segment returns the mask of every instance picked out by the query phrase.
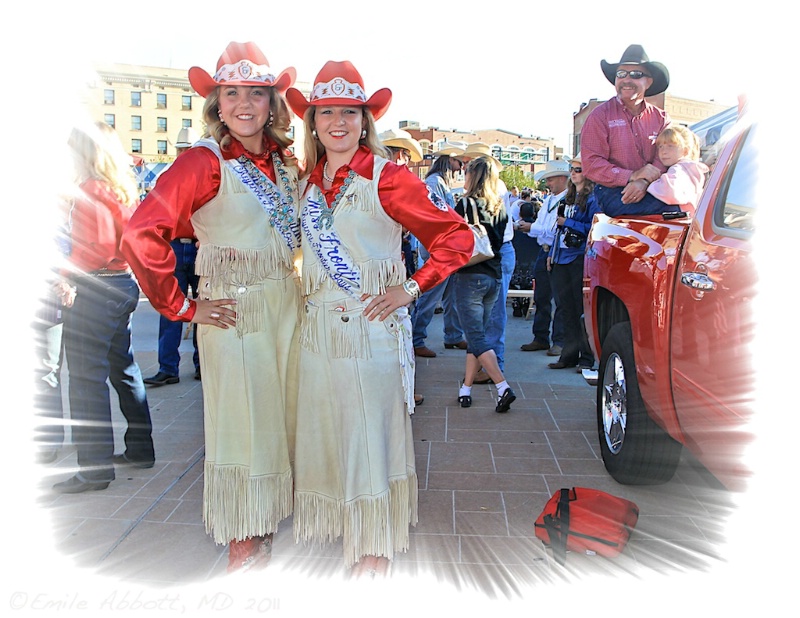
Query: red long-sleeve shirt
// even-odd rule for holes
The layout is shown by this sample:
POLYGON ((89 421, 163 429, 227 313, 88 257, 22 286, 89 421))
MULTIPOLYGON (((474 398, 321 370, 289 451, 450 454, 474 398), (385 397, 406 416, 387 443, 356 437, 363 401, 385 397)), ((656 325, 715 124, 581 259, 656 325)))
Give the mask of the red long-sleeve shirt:
POLYGON ((81 184, 70 215, 71 228, 70 233, 72 245, 69 261, 73 272, 88 273, 99 270, 124 271, 128 270, 128 263, 118 247, 125 224, 129 221, 133 210, 122 204, 107 184, 101 180, 89 179, 81 184))

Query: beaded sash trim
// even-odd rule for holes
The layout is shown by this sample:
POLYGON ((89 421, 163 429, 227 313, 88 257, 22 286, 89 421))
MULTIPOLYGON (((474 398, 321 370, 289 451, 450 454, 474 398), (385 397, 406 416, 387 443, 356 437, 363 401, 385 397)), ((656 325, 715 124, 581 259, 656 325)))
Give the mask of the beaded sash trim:
POLYGON ((280 233, 291 253, 300 248, 300 229, 289 176, 277 152, 273 152, 272 157, 277 176, 283 187, 282 193, 278 188, 249 158, 244 155, 235 160, 229 160, 225 162, 249 190, 255 195, 269 219, 270 225, 280 233))
MULTIPOLYGON (((343 190, 339 191, 332 207, 328 208, 324 197, 318 187, 310 185, 301 215, 301 226, 306 246, 311 248, 321 264, 330 277, 342 290, 355 297, 361 288, 361 271, 343 244, 336 231, 331 229, 332 218, 331 213, 343 195, 343 190), (322 221, 328 222, 324 232, 322 229, 322 221)), ((348 174, 348 179, 352 180, 348 174)), ((345 186, 351 184, 347 182, 345 186)))

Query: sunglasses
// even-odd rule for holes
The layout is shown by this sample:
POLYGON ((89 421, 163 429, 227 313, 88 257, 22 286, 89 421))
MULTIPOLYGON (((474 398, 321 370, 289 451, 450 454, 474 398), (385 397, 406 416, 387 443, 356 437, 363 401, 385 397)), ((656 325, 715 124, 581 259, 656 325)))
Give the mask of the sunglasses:
POLYGON ((578 173, 582 173, 583 172, 582 167, 571 167, 570 170, 572 172, 578 173))
POLYGON ((629 76, 633 79, 639 79, 643 77, 646 77, 650 78, 651 76, 639 70, 634 70, 630 71, 624 70, 620 70, 616 71, 616 78, 623 79, 629 76))

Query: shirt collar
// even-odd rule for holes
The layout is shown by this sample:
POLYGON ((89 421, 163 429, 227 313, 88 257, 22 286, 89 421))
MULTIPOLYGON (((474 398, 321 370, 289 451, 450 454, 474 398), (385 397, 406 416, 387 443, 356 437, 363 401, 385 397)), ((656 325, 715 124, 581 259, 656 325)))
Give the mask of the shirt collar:
MULTIPOLYGON (((368 180, 372 180, 374 167, 374 156, 367 146, 360 145, 349 164, 337 170, 337 174, 341 173, 346 174, 348 170, 352 170, 362 177, 368 180)), ((327 160, 327 156, 323 156, 317 164, 315 168, 309 176, 309 182, 322 188, 322 173, 324 165, 327 160)))
POLYGON ((265 134, 263 140, 264 151, 260 154, 255 154, 245 149, 243 145, 236 139, 230 135, 230 141, 227 148, 222 150, 223 157, 228 160, 237 158, 244 154, 249 158, 255 160, 268 159, 274 151, 278 151, 278 145, 275 143, 265 134))
POLYGON ((619 106, 623 112, 633 117, 639 116, 649 108, 652 107, 650 103, 645 100, 643 100, 642 104, 639 110, 639 113, 634 116, 625 106, 617 94, 614 98, 619 106))

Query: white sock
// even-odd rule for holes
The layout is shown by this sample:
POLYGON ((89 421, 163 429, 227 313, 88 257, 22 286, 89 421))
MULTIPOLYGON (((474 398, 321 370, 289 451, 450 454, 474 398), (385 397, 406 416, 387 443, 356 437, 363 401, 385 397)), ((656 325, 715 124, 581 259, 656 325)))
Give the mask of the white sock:
POLYGON ((467 386, 462 384, 459 390, 459 397, 464 396, 470 396, 471 394, 471 386, 467 386))
POLYGON ((509 388, 508 382, 504 380, 503 382, 499 383, 496 385, 498 396, 498 397, 502 397, 503 393, 509 388))

